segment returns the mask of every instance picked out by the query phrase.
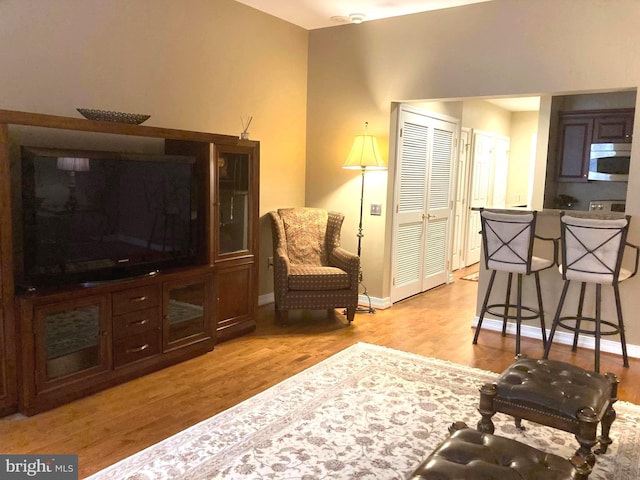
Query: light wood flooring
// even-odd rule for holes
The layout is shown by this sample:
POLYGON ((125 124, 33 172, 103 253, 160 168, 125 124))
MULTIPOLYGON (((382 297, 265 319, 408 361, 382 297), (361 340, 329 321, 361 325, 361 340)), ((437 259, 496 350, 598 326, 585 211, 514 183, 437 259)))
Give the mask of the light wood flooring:
MULTIPOLYGON (((457 281, 403 301, 374 314, 358 314, 350 327, 339 310, 331 317, 324 311, 290 312, 290 326, 285 328, 276 324, 272 304, 259 308, 258 328, 254 333, 220 344, 210 353, 30 418, 14 415, 0 419, 0 453, 75 453, 79 455, 80 474, 82 478, 236 404, 264 390, 357 342, 365 342, 456 362, 500 373, 512 362, 515 346, 513 336, 502 337, 499 333, 483 330, 478 345, 472 345, 474 330, 470 325, 474 317, 478 283, 458 278, 473 270, 457 272, 457 281)), ((601 371, 615 372, 621 380, 619 395, 621 400, 640 403, 640 360, 631 359, 631 368, 624 369, 619 356, 604 353, 601 357, 601 371)), ((593 351, 584 349, 572 354, 568 346, 553 346, 551 358, 575 363, 588 369, 593 365, 593 351)), ((541 356, 543 351, 540 340, 522 339, 522 351, 532 357, 541 356)))

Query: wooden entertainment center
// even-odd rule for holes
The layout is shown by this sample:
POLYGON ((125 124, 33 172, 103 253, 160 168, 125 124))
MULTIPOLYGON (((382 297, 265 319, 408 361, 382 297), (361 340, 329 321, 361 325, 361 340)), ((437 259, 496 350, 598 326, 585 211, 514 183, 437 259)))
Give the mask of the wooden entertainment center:
MULTIPOLYGON (((257 294, 259 191, 259 142, 231 136, 12 111, 0 111, 0 417, 17 411, 31 415, 193 357, 211 351, 216 343, 255 329, 257 294), (33 285, 23 280, 23 238, 20 167, 22 147, 66 148, 189 157, 193 159, 195 184, 189 223, 195 237, 193 258, 190 263, 107 280, 33 285)), ((68 203, 49 214, 51 225, 63 223, 73 216, 78 224, 78 215, 91 213, 68 203)), ((76 180, 72 171, 68 185, 60 185, 59 190, 72 199, 76 180)), ((163 239, 171 237, 171 214, 165 207, 163 239)), ((148 238, 147 247, 165 250, 166 244, 159 247, 148 238)))

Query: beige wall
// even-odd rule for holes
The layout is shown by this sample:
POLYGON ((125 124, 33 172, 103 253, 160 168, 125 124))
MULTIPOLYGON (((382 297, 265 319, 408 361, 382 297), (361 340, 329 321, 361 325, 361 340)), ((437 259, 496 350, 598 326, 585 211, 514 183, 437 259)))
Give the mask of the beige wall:
MULTIPOLYGON (((632 55, 640 38, 635 19, 640 18, 640 3, 635 0, 617 0, 613 2, 574 0, 543 0, 529 1, 495 0, 490 2, 375 21, 311 31, 309 37, 309 67, 306 204, 343 211, 347 215, 343 231, 343 246, 355 249, 358 214, 359 183, 353 180, 353 173, 340 169, 354 135, 360 133, 362 122, 369 121, 369 132, 387 139, 392 131, 390 113, 393 102, 485 96, 546 94, 637 87, 640 83, 640 56, 632 55), (603 24, 616 27, 602 29, 603 24)), ((369 293, 383 300, 389 296, 388 273, 379 274, 390 260, 389 220, 371 216, 366 213, 362 263, 369 293), (383 246, 377 240, 386 238, 383 246)), ((632 165, 632 179, 628 203, 629 214, 640 214, 640 161, 632 165)), ((542 206, 545 160, 537 159, 534 207, 542 206)), ((370 198, 386 198, 386 185, 380 184, 380 192, 366 191, 370 198)), ((549 100, 544 95, 540 112, 549 114, 549 100)), ((546 149, 547 137, 537 140, 538 152, 546 149)), ((639 221, 632 224, 632 238, 638 238, 639 221)), ((394 206, 390 200, 382 209, 385 217, 394 206)), ((548 135, 548 121, 540 131, 540 135, 548 135)), ((640 156, 640 145, 636 144, 634 156, 640 156)))
POLYGON ((472 99, 463 101, 462 127, 465 127, 492 133, 498 135, 510 137, 511 132, 511 112, 504 109, 494 104, 481 100, 472 99))
MULTIPOLYGON (((303 205, 305 188, 306 94, 308 41, 307 31, 230 0, 2 0, 0 6, 0 108, 79 117, 75 107, 83 107, 151 114, 145 125, 237 135, 241 130, 241 117, 253 116, 250 137, 261 141, 260 203, 261 215, 281 205, 303 205)), ((261 224, 260 294, 272 291, 271 273, 266 267, 266 257, 272 255, 269 225, 263 217, 261 224)))
POLYGON ((507 206, 513 206, 524 205, 528 204, 529 184, 531 167, 531 163, 535 160, 535 152, 538 124, 538 111, 533 112, 514 112, 511 117, 511 137, 510 149, 507 194, 507 206))

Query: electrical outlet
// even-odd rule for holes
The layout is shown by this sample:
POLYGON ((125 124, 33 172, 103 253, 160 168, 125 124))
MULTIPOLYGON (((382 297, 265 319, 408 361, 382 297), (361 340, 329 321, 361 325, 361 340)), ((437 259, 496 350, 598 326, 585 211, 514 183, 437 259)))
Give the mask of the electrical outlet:
POLYGON ((382 204, 380 203, 371 203, 370 208, 370 215, 375 216, 381 216, 382 212, 382 204))
POLYGON ((271 257, 268 257, 267 262, 268 260, 268 268, 273 268, 273 257, 269 256, 271 257))

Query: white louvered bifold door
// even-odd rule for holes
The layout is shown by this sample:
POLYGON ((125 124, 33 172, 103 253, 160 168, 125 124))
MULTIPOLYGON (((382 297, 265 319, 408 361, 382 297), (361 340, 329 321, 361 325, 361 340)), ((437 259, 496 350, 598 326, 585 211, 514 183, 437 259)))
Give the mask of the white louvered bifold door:
POLYGON ((395 302, 426 290, 447 281, 451 214, 451 186, 454 133, 457 125, 401 109, 399 120, 399 127, 395 191, 393 233, 391 301, 395 302))
POLYGON ((407 112, 402 112, 404 118, 399 143, 398 167, 397 174, 398 184, 396 190, 396 207, 394 245, 394 279, 392 289, 392 302, 421 292, 422 275, 423 235, 426 199, 427 163, 429 150, 430 126, 420 124, 421 117, 407 112))
POLYGON ((448 262, 450 251, 450 229, 453 216, 452 187, 454 140, 454 132, 450 123, 434 121, 432 149, 430 159, 429 177, 427 182, 426 235, 424 246, 424 266, 422 292, 429 289, 447 282, 449 270, 448 262))

